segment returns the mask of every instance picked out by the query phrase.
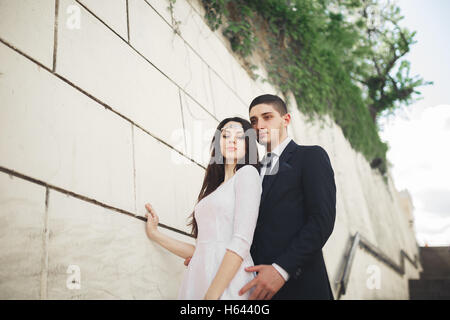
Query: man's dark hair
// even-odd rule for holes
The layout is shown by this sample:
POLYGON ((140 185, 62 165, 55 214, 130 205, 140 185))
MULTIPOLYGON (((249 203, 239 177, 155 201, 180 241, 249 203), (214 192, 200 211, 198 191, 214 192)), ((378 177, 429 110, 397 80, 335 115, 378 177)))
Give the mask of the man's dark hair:
POLYGON ((265 94, 257 97, 252 101, 249 108, 249 112, 255 105, 262 104, 267 104, 272 106, 279 112, 281 116, 285 115, 287 112, 287 108, 285 102, 279 97, 275 95, 269 94, 265 94))

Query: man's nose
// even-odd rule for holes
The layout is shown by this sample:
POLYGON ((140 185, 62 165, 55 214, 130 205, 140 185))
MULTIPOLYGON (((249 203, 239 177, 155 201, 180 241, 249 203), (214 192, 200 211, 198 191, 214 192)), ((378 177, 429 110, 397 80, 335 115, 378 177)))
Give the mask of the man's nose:
POLYGON ((265 129, 265 125, 263 121, 258 121, 258 123, 256 125, 256 129, 258 130, 265 129))

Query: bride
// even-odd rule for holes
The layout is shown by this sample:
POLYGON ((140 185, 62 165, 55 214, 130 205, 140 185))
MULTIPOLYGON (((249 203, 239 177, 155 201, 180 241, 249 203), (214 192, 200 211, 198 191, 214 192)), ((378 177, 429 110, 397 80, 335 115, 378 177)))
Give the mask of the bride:
POLYGON ((146 203, 147 214, 146 232, 148 237, 174 254, 185 259, 192 256, 178 293, 178 299, 248 299, 252 290, 241 296, 238 293, 241 288, 254 278, 254 274, 245 271, 245 268, 254 265, 253 261, 249 252, 257 220, 262 189, 259 173, 259 165, 255 131, 248 121, 238 117, 224 119, 218 126, 211 143, 211 159, 207 168, 201 189, 189 224, 192 228, 192 235, 196 239, 195 246, 185 242, 174 239, 158 231, 158 216, 150 204, 146 203))

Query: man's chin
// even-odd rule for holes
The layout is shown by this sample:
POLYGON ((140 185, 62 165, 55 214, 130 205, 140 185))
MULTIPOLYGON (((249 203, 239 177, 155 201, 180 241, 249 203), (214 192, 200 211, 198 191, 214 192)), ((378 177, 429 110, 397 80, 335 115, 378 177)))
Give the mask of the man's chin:
POLYGON ((265 136, 264 138, 260 138, 258 139, 258 143, 264 146, 266 146, 268 144, 268 140, 265 136))

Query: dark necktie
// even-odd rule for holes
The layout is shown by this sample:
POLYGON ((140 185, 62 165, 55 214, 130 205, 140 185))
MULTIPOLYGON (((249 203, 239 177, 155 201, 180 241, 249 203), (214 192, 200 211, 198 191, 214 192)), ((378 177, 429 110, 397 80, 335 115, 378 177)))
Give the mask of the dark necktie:
POLYGON ((270 171, 272 163, 273 158, 274 158, 272 153, 270 152, 268 152, 262 160, 261 162, 263 167, 265 168, 263 182, 263 187, 267 180, 266 178, 270 171))

